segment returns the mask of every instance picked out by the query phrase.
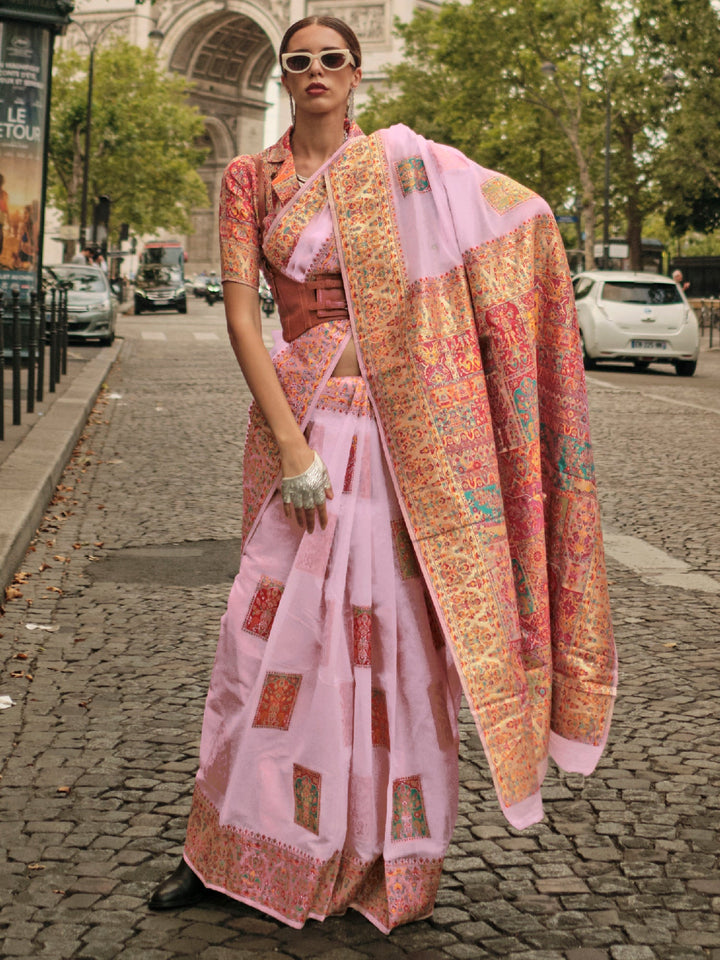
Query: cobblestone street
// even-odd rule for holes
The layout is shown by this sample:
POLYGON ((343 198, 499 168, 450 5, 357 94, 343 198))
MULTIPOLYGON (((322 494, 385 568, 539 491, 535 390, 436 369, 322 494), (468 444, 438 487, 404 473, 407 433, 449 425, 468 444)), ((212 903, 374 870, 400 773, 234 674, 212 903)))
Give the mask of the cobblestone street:
POLYGON ((592 374, 589 392, 621 674, 619 695, 608 747, 595 775, 587 780, 550 770, 544 787, 545 821, 519 834, 501 816, 482 751, 467 710, 463 709, 460 814, 433 918, 383 935, 356 913, 294 930, 215 893, 193 909, 152 915, 145 904, 156 883, 173 869, 180 855, 197 759, 203 706, 222 613, 239 558, 242 450, 248 396, 216 313, 216 319, 124 318, 118 326, 126 341, 13 586, 0 623, 1 692, 15 703, 0 712, 0 957, 102 960, 267 960, 285 957, 353 960, 522 958, 526 960, 720 960, 720 733, 718 627, 720 617, 720 487, 716 473, 720 421, 720 352, 705 352, 692 383, 665 372, 592 374), (621 561, 621 547, 639 543, 636 561, 621 561), (642 556, 674 558, 666 566, 642 556))

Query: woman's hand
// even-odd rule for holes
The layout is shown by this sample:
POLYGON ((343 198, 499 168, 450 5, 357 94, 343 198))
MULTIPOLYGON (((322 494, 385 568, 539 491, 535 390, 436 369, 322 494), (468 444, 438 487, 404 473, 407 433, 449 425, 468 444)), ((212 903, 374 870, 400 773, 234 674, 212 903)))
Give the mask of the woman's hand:
POLYGON ((284 505, 285 515, 289 518, 294 516, 300 527, 310 533, 315 529, 315 513, 323 530, 327 524, 326 498, 332 499, 333 493, 324 465, 313 468, 314 454, 293 415, 262 338, 262 329, 257 288, 238 282, 224 281, 223 288, 228 330, 232 346, 251 392, 271 430, 280 450, 282 478, 293 481, 291 485, 296 491, 284 505), (303 491, 308 495, 308 506, 304 506, 303 491), (309 478, 301 479, 310 470, 309 478))
POLYGON ((333 493, 329 477, 324 463, 317 453, 305 444, 305 450, 281 454, 282 470, 281 493, 285 515, 289 519, 294 517, 300 527, 310 533, 314 531, 316 510, 321 529, 325 530, 327 523, 327 512, 326 499, 333 499, 333 493))

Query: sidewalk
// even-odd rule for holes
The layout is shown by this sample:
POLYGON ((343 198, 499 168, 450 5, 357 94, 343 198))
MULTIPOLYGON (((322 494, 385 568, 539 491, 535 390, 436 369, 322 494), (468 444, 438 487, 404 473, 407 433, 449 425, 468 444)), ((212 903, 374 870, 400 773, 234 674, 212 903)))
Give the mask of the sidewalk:
MULTIPOLYGON (((62 377, 53 394, 45 390, 44 398, 33 414, 26 414, 26 392, 22 396, 22 424, 13 427, 11 404, 5 407, 5 438, 0 444, 0 598, 11 581, 34 534, 70 455, 81 433, 107 374, 122 348, 122 341, 117 341, 110 347, 99 349, 97 355, 88 361, 69 357, 67 374, 62 377)), ((11 377, 10 368, 5 369, 6 394, 11 377)))

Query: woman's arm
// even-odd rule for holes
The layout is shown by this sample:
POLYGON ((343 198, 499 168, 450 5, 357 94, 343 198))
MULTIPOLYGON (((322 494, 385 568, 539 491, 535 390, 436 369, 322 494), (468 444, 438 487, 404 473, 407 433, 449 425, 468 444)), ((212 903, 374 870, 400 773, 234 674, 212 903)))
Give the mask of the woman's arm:
MULTIPOLYGON (((227 326, 231 344, 249 388, 268 424, 278 445, 281 461, 282 474, 284 478, 294 477, 305 472, 312 463, 314 456, 289 406, 262 338, 258 291, 245 283, 225 281, 223 287, 227 326)), ((285 516, 290 517, 294 515, 299 525, 310 533, 314 530, 316 509, 321 529, 327 525, 327 509, 324 503, 316 508, 303 509, 284 504, 285 516)), ((326 491, 327 499, 332 499, 332 489, 326 491)))

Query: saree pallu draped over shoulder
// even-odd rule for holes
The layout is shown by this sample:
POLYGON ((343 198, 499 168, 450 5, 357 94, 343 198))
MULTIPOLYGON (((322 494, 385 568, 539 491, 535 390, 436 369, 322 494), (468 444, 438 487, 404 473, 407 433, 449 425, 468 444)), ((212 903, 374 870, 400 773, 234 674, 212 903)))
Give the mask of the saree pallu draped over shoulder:
MULTIPOLYGON (((353 140, 277 215, 265 254, 300 234, 329 203, 349 306, 350 324, 316 326, 276 360, 277 371, 299 421, 304 423, 352 329, 404 520, 484 746, 503 813, 519 829, 542 819, 541 785, 550 755, 565 770, 589 774, 595 768, 607 739, 618 678, 589 431, 585 382, 571 286, 562 243, 551 211, 540 198, 515 182, 399 126, 353 140)), ((244 533, 247 539, 278 478, 277 451, 260 415, 252 413, 245 460, 256 493, 245 501, 244 533)))

